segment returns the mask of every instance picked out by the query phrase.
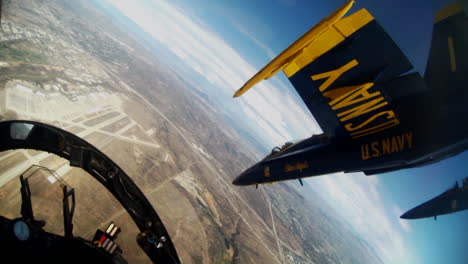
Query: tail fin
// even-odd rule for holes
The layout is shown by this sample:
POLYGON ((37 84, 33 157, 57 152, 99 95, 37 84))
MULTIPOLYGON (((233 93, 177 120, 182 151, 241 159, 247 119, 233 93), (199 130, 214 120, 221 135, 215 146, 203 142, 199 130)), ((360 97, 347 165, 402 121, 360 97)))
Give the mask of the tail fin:
POLYGON ((468 89, 468 78, 465 77, 468 75, 468 24, 467 10, 464 10, 463 5, 459 3, 455 3, 436 13, 432 37, 431 48, 426 68, 424 79, 431 90, 436 91, 455 92, 459 89, 468 89))

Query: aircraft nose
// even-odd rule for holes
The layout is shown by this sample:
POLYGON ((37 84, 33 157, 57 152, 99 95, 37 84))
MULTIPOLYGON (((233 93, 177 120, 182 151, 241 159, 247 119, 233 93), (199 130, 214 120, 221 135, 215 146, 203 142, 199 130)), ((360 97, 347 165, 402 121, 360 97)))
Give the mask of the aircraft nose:
POLYGON ((414 219, 415 217, 415 215, 414 210, 410 210, 404 213, 404 214, 399 217, 402 219, 414 219))
POLYGON ((242 180, 243 182, 242 178, 242 174, 240 175, 238 175, 232 182, 233 185, 241 185, 242 180))
POLYGON ((245 172, 239 175, 233 180, 232 184, 239 186, 241 186, 250 185, 246 182, 248 182, 248 177, 245 173, 245 172))
POLYGON ((239 175, 233 180, 232 184, 240 186, 252 185, 257 183, 257 180, 261 171, 260 167, 258 165, 254 165, 239 175))
POLYGON ((402 219, 408 219, 408 212, 406 212, 399 217, 402 219))

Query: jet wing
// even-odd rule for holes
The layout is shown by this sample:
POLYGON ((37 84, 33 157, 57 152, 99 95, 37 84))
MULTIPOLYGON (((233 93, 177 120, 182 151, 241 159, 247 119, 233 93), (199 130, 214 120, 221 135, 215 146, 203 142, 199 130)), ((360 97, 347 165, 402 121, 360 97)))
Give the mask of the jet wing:
POLYGON ((417 74, 401 75, 412 69, 412 65, 395 43, 367 10, 362 9, 346 17, 342 17, 354 2, 350 1, 312 29, 294 43, 253 77, 240 89, 236 93, 234 97, 241 95, 259 81, 270 77, 279 70, 283 70, 317 121, 324 132, 330 137, 347 135, 353 138, 363 137, 398 126, 401 122, 401 115, 396 106, 392 105, 393 97, 398 97, 402 90, 404 94, 425 90, 425 84, 422 78, 417 74), (297 43, 302 43, 299 50, 297 43), (279 66, 278 61, 283 62, 279 66))
POLYGON ((430 217, 437 217, 438 215, 442 215, 452 213, 459 211, 468 209, 467 201, 468 201, 467 197, 468 193, 467 191, 458 187, 458 185, 451 188, 443 193, 430 200, 423 203, 408 211, 403 214, 400 218, 407 219, 416 219, 430 217))

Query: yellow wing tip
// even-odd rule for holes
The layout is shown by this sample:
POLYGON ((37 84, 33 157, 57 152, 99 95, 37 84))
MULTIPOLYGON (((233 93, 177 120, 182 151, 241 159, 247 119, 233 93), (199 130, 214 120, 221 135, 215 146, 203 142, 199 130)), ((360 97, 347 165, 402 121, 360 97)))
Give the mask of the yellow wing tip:
POLYGON ((244 84, 241 88, 237 90, 233 96, 235 98, 240 96, 246 92, 251 88, 257 83, 260 81, 258 77, 254 76, 244 84))
POLYGON ((248 89, 247 90, 246 85, 243 86, 234 93, 233 98, 239 97, 240 96, 245 93, 248 89))
POLYGON ((242 92, 240 88, 239 90, 238 90, 234 93, 233 98, 236 98, 243 94, 243 90, 242 92))
POLYGON ((240 96, 260 81, 271 77, 279 71, 285 68, 291 60, 292 60, 297 56, 299 51, 303 49, 308 43, 321 34, 324 29, 329 27, 337 22, 347 13, 354 3, 354 0, 350 0, 343 5, 307 32, 276 57, 262 69, 258 72, 238 90, 237 90, 233 96, 235 98, 240 96))

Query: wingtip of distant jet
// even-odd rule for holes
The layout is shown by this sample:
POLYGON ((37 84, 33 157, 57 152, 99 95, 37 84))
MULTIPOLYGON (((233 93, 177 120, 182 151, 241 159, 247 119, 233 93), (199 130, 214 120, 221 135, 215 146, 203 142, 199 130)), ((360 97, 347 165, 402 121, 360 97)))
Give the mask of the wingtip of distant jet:
POLYGON ((400 218, 403 219, 408 220, 421 218, 414 210, 410 210, 406 212, 401 215, 400 218))

